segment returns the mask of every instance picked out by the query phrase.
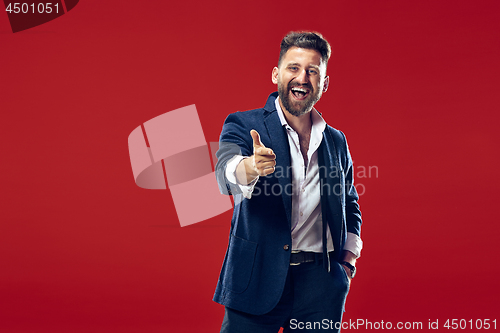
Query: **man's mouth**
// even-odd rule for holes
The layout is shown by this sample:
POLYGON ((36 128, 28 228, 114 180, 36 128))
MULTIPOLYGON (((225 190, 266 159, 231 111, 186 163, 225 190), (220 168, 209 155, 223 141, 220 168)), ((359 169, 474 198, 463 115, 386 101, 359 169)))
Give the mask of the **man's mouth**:
POLYGON ((295 98, 301 100, 305 99, 308 95, 309 93, 309 89, 301 87, 296 86, 291 88, 291 91, 295 98))

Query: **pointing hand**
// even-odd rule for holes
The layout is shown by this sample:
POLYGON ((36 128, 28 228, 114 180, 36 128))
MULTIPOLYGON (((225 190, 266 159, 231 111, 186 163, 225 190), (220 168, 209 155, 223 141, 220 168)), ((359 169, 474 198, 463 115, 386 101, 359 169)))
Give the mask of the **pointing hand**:
POLYGON ((259 133, 255 130, 251 129, 250 134, 253 139, 253 147, 254 153, 249 160, 251 160, 251 170, 247 170, 247 176, 253 176, 254 179, 257 175, 262 176, 269 175, 275 171, 276 157, 272 149, 268 148, 261 142, 259 133))

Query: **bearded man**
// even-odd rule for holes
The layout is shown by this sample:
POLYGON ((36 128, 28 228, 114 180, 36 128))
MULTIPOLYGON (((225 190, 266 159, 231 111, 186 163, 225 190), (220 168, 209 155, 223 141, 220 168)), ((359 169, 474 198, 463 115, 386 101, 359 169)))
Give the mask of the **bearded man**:
POLYGON ((357 193, 353 183, 353 164, 344 134, 328 125, 314 106, 328 88, 327 64, 331 53, 330 44, 317 32, 291 32, 282 39, 278 66, 272 69, 272 82, 278 86, 278 92, 272 93, 263 108, 230 114, 223 125, 217 155, 216 175, 221 193, 233 195, 235 204, 231 224, 228 247, 214 296, 215 301, 225 306, 225 313, 221 329, 223 333, 277 333, 282 326, 285 333, 304 330, 309 332, 340 331, 346 297, 355 273, 355 264, 362 247, 360 232, 362 222, 357 193))

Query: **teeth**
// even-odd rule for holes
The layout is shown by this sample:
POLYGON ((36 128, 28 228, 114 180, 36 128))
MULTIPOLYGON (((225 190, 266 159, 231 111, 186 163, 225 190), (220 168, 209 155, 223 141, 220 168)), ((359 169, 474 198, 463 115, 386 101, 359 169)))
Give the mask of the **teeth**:
POLYGON ((307 90, 302 88, 296 87, 292 88, 293 91, 296 91, 304 93, 304 94, 307 93, 307 90))

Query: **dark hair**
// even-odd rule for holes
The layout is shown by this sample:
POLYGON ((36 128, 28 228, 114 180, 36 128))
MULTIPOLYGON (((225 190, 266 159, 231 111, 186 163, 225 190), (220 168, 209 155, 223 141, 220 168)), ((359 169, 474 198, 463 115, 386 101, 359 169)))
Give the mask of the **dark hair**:
POLYGON ((316 32, 295 32, 291 31, 282 40, 280 46, 280 54, 279 56, 278 67, 281 62, 287 51, 292 47, 296 47, 308 49, 312 49, 318 51, 321 55, 322 59, 325 64, 327 63, 330 57, 331 53, 331 48, 329 44, 323 37, 320 33, 316 32))

